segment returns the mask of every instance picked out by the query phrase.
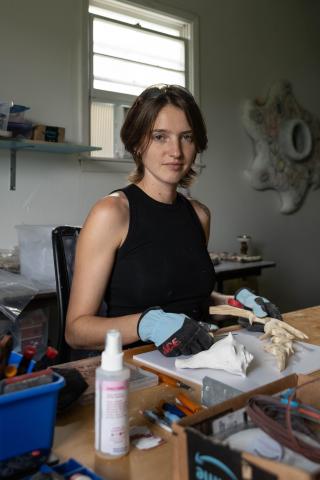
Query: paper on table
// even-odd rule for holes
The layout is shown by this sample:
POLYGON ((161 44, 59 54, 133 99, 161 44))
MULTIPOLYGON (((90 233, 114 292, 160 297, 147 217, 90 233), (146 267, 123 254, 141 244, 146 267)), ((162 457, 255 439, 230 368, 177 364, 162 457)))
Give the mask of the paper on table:
MULTIPOLYGON (((286 369, 281 372, 277 370, 276 358, 272 355, 264 351, 263 347, 266 343, 258 339, 261 333, 249 332, 237 332, 237 341, 242 344, 255 356, 247 371, 247 377, 243 377, 220 370, 210 369, 179 369, 175 368, 175 357, 165 357, 157 350, 140 354, 133 356, 133 359, 144 365, 148 366, 157 371, 163 372, 176 378, 202 385, 203 378, 207 376, 245 392, 277 380, 293 373, 302 374, 310 373, 316 370, 320 365, 320 346, 308 344, 303 342, 294 342, 295 354, 289 357, 286 369)), ((189 358, 184 356, 178 358, 189 358)))

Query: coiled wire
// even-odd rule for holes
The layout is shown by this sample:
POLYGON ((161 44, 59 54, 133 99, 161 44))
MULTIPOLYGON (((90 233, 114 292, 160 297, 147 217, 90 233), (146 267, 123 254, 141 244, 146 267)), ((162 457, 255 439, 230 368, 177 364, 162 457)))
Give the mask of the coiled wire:
POLYGON ((291 402, 294 400, 297 390, 320 380, 320 377, 316 379, 306 382, 294 388, 292 392, 288 397, 286 403, 282 403, 280 398, 264 395, 257 395, 250 398, 247 405, 246 410, 251 419, 255 424, 276 441, 294 451, 301 454, 313 462, 320 462, 320 448, 312 445, 304 441, 296 435, 294 431, 299 431, 320 441, 314 434, 313 429, 316 423, 320 425, 320 411, 308 405, 300 404, 296 407, 291 406, 291 402))

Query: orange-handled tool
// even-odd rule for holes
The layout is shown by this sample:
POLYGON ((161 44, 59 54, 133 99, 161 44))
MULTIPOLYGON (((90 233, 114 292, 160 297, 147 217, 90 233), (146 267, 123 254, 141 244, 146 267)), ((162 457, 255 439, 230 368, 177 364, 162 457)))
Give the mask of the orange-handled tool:
POLYGON ((195 413, 203 409, 203 407, 185 395, 181 393, 176 397, 179 402, 181 402, 182 406, 186 407, 187 408, 193 413, 195 413))
POLYGON ((159 378, 162 382, 179 388, 183 388, 188 390, 192 388, 190 386, 185 384, 177 379, 174 378, 166 375, 162 373, 157 372, 157 374, 159 378))
POLYGON ((177 408, 187 416, 189 416, 193 415, 194 412, 193 412, 183 405, 179 403, 175 403, 176 408, 177 408))

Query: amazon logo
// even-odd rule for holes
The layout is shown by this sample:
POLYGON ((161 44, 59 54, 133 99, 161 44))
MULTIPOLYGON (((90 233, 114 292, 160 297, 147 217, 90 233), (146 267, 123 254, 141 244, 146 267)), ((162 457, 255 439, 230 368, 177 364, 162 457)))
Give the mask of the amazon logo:
POLYGON ((207 455, 201 455, 198 451, 195 455, 196 471, 196 480, 223 480, 227 479, 234 480, 238 480, 238 477, 234 474, 230 468, 217 458, 207 455), (217 472, 213 473, 207 470, 206 467, 208 465, 212 465, 217 472), (219 469, 221 473, 221 477, 219 474, 219 469))

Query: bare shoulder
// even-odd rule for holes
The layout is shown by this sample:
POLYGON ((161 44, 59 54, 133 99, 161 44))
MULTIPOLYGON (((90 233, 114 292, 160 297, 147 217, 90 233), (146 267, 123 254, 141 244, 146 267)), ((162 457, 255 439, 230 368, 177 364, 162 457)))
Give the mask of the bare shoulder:
POLYGON ((102 198, 95 203, 92 208, 88 216, 87 220, 93 218, 103 222, 116 221, 117 223, 124 220, 128 217, 129 211, 128 203, 127 199, 123 193, 122 195, 120 191, 117 195, 113 194, 102 198))
POLYGON ((199 201, 194 199, 190 199, 190 201, 197 215, 204 230, 206 237, 208 243, 210 233, 210 229, 211 213, 208 207, 199 201))
POLYGON ((129 221, 129 208, 126 196, 121 192, 115 192, 118 194, 113 194, 102 198, 96 202, 90 211, 83 226, 83 233, 89 236, 99 237, 102 240, 107 239, 120 245, 127 233, 129 221))

